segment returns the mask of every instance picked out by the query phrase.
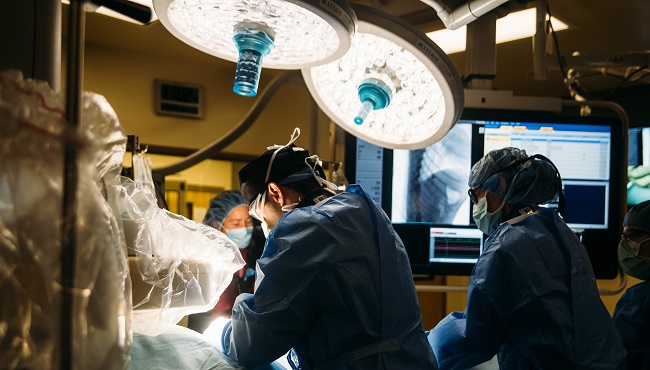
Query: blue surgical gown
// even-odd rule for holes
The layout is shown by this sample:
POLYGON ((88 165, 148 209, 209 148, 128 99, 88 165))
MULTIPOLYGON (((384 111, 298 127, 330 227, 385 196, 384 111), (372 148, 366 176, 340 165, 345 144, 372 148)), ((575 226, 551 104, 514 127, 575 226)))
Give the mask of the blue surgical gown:
POLYGON ((407 255, 403 246, 383 212, 359 186, 350 186, 347 192, 336 195, 316 205, 299 208, 284 215, 269 235, 263 255, 258 261, 259 280, 254 295, 243 294, 238 297, 233 308, 231 326, 224 331, 223 341, 226 354, 240 364, 254 366, 268 363, 281 356, 292 347, 300 361, 300 369, 315 369, 325 366, 329 369, 436 369, 435 360, 422 326, 421 315, 407 255))
POLYGON ((614 322, 623 340, 624 345, 628 352, 626 359, 628 369, 650 369, 650 281, 646 281, 629 288, 617 303, 613 317, 614 322))
POLYGON ((586 250, 553 209, 541 209, 533 214, 516 218, 503 224, 487 239, 484 250, 470 277, 467 306, 465 313, 455 312, 447 316, 430 332, 428 337, 441 369, 465 369, 489 360, 497 353, 500 369, 624 369, 622 340, 599 296, 595 279, 586 250))

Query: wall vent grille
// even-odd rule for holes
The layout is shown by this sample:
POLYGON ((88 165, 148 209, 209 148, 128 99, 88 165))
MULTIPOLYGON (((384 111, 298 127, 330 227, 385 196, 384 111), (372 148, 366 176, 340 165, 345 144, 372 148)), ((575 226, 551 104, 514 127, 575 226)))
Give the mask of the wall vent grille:
POLYGON ((204 116, 204 91, 201 85, 176 82, 156 79, 154 82, 155 96, 155 110, 156 114, 174 116, 197 119, 202 119, 204 116))

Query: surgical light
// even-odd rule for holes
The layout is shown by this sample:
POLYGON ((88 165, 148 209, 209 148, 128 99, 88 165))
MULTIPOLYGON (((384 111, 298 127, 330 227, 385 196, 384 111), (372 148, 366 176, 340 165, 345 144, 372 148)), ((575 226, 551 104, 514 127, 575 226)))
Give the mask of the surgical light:
POLYGON ((312 95, 322 110, 344 130, 366 141, 383 147, 397 149, 419 149, 437 142, 451 129, 459 117, 462 110, 464 93, 461 79, 450 60, 426 35, 400 19, 366 6, 351 4, 358 19, 358 28, 350 49, 342 58, 326 64, 302 69, 303 76, 312 95))
POLYGON ((234 92, 248 97, 256 95, 261 68, 298 69, 337 60, 349 49, 356 25, 356 17, 350 6, 342 0, 154 0, 154 7, 162 24, 177 38, 195 48, 211 55, 237 63, 234 92))

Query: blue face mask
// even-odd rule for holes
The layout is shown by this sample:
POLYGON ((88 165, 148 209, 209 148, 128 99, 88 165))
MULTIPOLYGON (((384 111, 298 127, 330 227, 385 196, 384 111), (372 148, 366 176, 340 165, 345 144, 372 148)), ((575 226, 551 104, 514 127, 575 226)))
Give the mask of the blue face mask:
POLYGON ((228 237, 237 245, 239 249, 244 249, 248 247, 252 236, 252 232, 253 228, 251 225, 250 227, 246 227, 234 229, 225 229, 228 237))
POLYGON ((473 218, 476 223, 478 229, 489 235, 496 230, 499 226, 501 222, 501 207, 493 213, 489 213, 487 210, 487 201, 486 197, 482 197, 484 198, 479 199, 477 204, 473 205, 473 218))
POLYGON ((627 274, 641 280, 650 280, 650 259, 639 257, 638 255, 641 243, 648 242, 648 239, 641 242, 632 241, 632 240, 621 239, 617 251, 619 263, 626 274, 627 274))

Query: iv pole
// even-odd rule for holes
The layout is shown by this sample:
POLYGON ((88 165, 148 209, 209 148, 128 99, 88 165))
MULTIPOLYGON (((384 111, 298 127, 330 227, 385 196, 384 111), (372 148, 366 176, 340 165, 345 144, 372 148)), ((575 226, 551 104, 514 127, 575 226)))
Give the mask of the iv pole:
MULTIPOLYGON (((76 231, 77 208, 78 169, 77 164, 77 148, 74 144, 66 143, 64 157, 63 196, 61 235, 61 326, 61 342, 60 369, 73 369, 74 298, 75 288, 77 245, 76 231)), ((67 75, 66 86, 66 120, 71 131, 75 131, 81 123, 82 92, 84 63, 85 19, 85 10, 86 0, 71 0, 70 5, 70 12, 68 22, 67 75)), ((151 17, 151 10, 147 7, 124 0, 91 0, 96 4, 108 7, 124 15, 144 23, 148 22, 151 17)))

